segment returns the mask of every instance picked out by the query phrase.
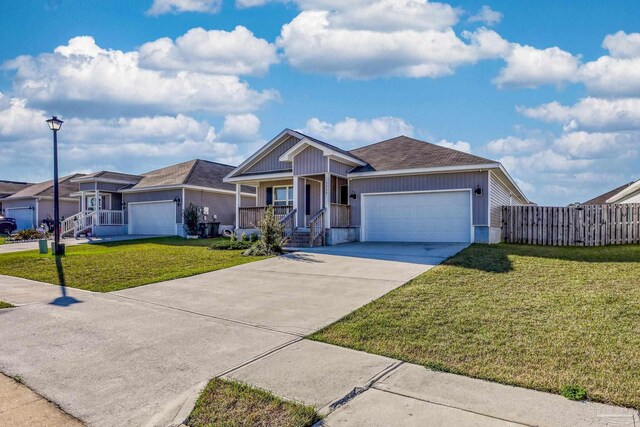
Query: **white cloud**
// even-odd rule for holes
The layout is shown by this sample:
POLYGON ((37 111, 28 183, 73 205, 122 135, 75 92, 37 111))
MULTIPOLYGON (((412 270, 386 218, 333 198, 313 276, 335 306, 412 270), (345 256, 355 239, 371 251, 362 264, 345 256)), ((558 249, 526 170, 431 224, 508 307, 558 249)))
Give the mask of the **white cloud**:
POLYGON ((211 14, 220 12, 222 0, 154 0, 152 6, 147 12, 148 15, 155 16, 170 13, 176 14, 186 12, 211 13, 211 14))
POLYGON ((581 131, 579 132, 569 132, 562 135, 554 141, 554 148, 558 151, 566 153, 570 155, 574 158, 597 158, 602 162, 606 161, 605 159, 615 158, 623 156, 637 157, 640 150, 640 131, 626 132, 594 132, 592 133, 581 131))
POLYGON ((443 139, 438 142, 435 144, 444 147, 449 148, 468 153, 471 153, 471 147, 470 143, 463 141, 451 142, 445 139, 443 139))
POLYGON ((546 84, 559 84, 569 81, 576 81, 580 59, 556 47, 549 48, 542 50, 529 46, 514 44, 510 52, 505 56, 506 66, 500 70, 499 74, 493 81, 499 88, 510 87, 519 87, 534 88, 546 84))
POLYGON ((592 94, 604 96, 640 96, 640 57, 632 58, 618 58, 607 56, 602 56, 596 60, 585 64, 580 68, 579 78, 592 94))
POLYGON ((16 96, 29 99, 29 105, 44 108, 51 108, 68 113, 102 115, 129 115, 203 111, 220 114, 243 113, 255 110, 267 101, 279 98, 274 90, 255 91, 235 75, 215 75, 189 71, 169 72, 140 68, 138 51, 127 52, 100 48, 90 36, 72 38, 67 45, 58 47, 52 55, 47 53, 36 56, 21 56, 2 65, 5 70, 15 71, 13 86, 16 96))
MULTIPOLYGON (((67 118, 59 135, 59 157, 61 173, 65 174, 80 171, 93 171, 107 169, 138 173, 196 158, 202 158, 237 165, 249 152, 240 151, 240 146, 228 142, 218 136, 214 128, 205 121, 200 121, 185 115, 179 114, 174 116, 150 116, 130 118, 98 119, 67 118)), ((51 150, 51 132, 46 125, 44 112, 26 107, 23 99, 8 99, 0 95, 0 170, 4 171, 3 178, 32 181, 50 180, 51 150)))
POLYGON ((531 108, 517 107, 518 111, 528 117, 549 122, 563 124, 567 130, 585 129, 590 130, 617 130, 640 129, 640 98, 607 99, 588 97, 580 100, 572 106, 566 106, 556 102, 552 102, 531 108))
POLYGON ((619 58, 636 58, 640 57, 640 33, 634 33, 628 34, 622 31, 617 32, 617 33, 606 36, 603 41, 602 46, 607 49, 612 57, 619 58))
POLYGON ((499 12, 492 10, 488 5, 483 5, 476 15, 471 16, 468 20, 470 22, 479 22, 491 26, 498 24, 503 18, 503 14, 499 12))
POLYGON ((308 120, 305 127, 301 132, 333 144, 339 143, 343 146, 353 147, 380 141, 402 135, 410 136, 413 135, 414 130, 413 126, 404 121, 403 119, 394 117, 380 117, 369 120, 359 120, 347 117, 343 120, 334 124, 323 121, 317 118, 312 118, 308 120))
POLYGON ((261 123, 259 118, 252 114, 244 114, 240 115, 229 115, 225 117, 221 135, 225 140, 240 141, 255 141, 260 139, 260 127, 261 123))
POLYGON ((511 154, 520 154, 529 153, 540 149, 545 146, 546 142, 543 138, 523 138, 515 136, 507 136, 509 137, 492 140, 485 147, 489 153, 502 155, 511 154))
POLYGON ((216 30, 207 31, 202 28, 194 28, 174 41, 169 38, 163 38, 142 45, 139 50, 140 54, 139 62, 141 67, 159 70, 188 70, 196 72, 219 74, 244 75, 261 75, 267 72, 270 66, 278 62, 275 46, 263 39, 257 38, 246 27, 238 26, 231 32, 216 30))
POLYGON ((470 32, 464 32, 460 38, 452 28, 458 21, 462 11, 447 4, 422 0, 378 0, 374 1, 356 0, 345 1, 331 0, 297 0, 302 12, 289 23, 283 26, 277 45, 283 49, 285 57, 290 64, 305 71, 332 74, 342 78, 366 78, 392 76, 411 77, 437 77, 452 74, 457 67, 484 59, 498 57, 508 49, 509 44, 493 31, 483 28, 470 32))

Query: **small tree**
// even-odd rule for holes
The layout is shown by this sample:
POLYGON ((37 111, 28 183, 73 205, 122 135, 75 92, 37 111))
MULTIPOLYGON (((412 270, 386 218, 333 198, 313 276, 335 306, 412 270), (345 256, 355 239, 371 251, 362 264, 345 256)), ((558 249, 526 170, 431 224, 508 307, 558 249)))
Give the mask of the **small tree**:
POLYGON ((199 212, 198 207, 190 203, 188 207, 184 209, 182 214, 183 218, 184 227, 188 235, 198 235, 199 212))
POLYGON ((266 210, 260 226, 260 238, 253 247, 246 251, 245 255, 272 255, 282 253, 281 243, 283 228, 279 222, 275 215, 273 206, 269 206, 266 210))

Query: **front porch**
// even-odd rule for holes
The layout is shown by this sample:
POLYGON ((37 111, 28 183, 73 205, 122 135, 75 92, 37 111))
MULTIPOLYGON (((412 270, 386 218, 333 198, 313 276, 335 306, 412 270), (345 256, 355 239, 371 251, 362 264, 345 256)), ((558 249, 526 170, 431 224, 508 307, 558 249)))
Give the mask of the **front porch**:
MULTIPOLYGON (((331 230, 343 229, 348 231, 351 227, 351 207, 348 203, 348 187, 346 179, 329 174, 318 175, 298 176, 292 178, 248 183, 241 184, 254 186, 257 191, 257 206, 243 206, 241 198, 236 196, 236 231, 239 235, 243 233, 254 233, 259 228, 268 206, 273 206, 276 217, 283 225, 284 230, 283 237, 290 244, 301 245, 307 243, 312 246, 331 244, 331 230)), ((347 231, 340 234, 346 236, 355 235, 347 231)), ((237 188, 242 188, 238 183, 237 188)))

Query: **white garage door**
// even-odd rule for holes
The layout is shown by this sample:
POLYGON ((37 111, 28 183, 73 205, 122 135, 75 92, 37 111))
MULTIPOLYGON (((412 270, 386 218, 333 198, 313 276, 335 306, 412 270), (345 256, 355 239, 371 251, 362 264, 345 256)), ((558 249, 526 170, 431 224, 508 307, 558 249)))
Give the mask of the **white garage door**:
POLYGON ((176 206, 174 201, 165 201, 164 202, 132 203, 128 203, 128 226, 129 234, 144 235, 176 235, 176 206))
POLYGON ((452 191, 448 192, 379 194, 363 196, 363 241, 402 242, 471 242, 471 224, 470 193, 466 191, 452 191))
POLYGON ((26 208, 15 208, 9 209, 9 208, 5 210, 6 217, 16 219, 17 230, 30 229, 34 227, 34 212, 36 211, 26 208))

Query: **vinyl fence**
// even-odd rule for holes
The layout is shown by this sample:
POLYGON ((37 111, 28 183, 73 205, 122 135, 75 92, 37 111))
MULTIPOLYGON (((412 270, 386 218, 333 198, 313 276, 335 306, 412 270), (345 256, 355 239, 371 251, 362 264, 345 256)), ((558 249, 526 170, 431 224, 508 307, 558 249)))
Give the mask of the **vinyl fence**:
POLYGON ((514 206, 504 206, 502 212, 502 237, 505 242, 531 244, 561 246, 593 246, 640 243, 640 203, 635 204, 591 205, 572 207, 514 206))

